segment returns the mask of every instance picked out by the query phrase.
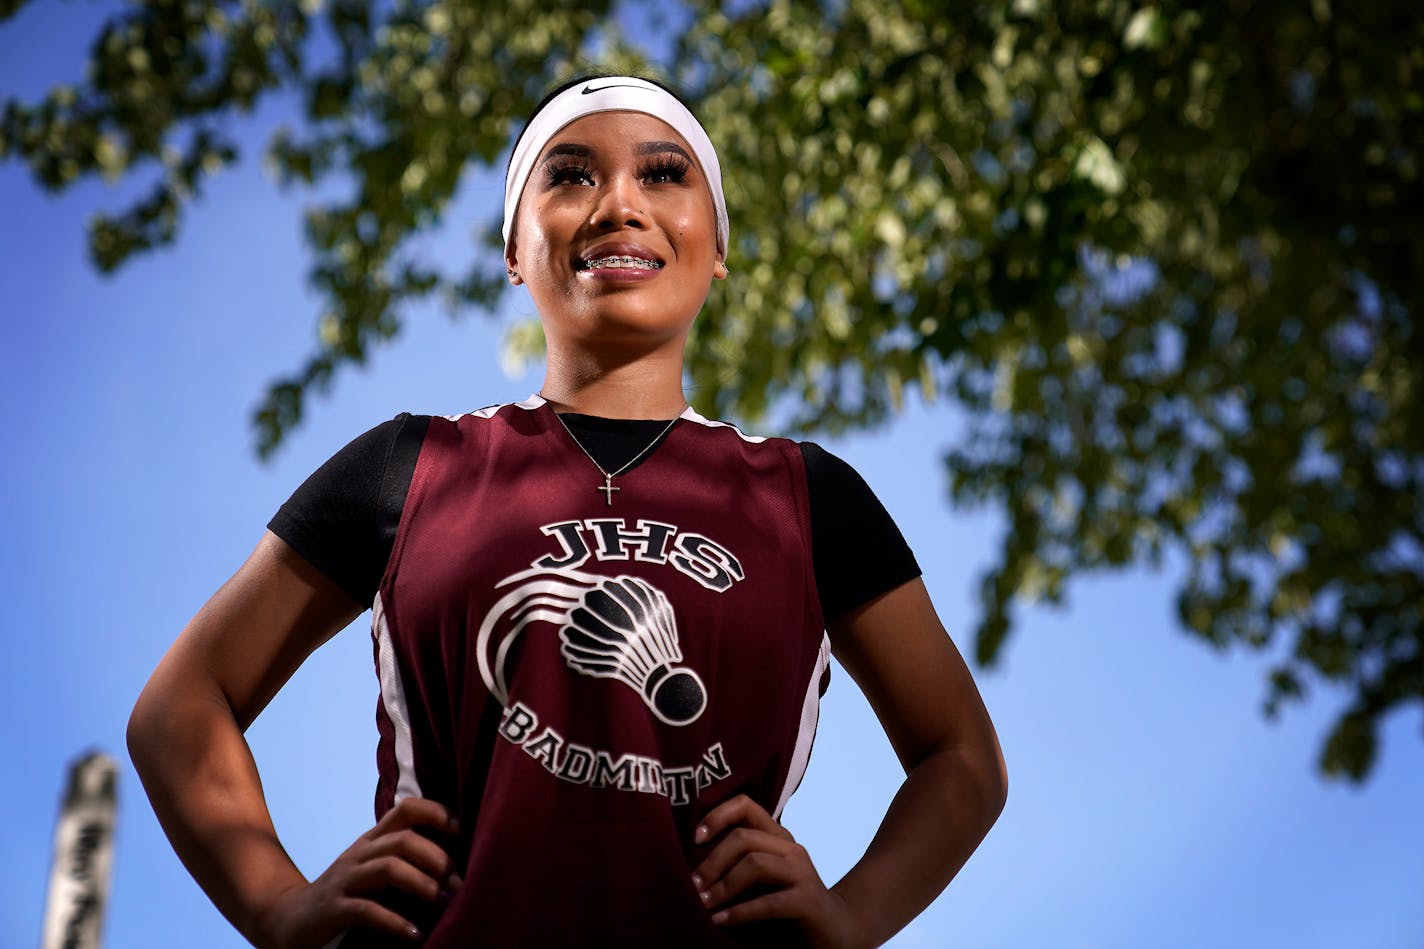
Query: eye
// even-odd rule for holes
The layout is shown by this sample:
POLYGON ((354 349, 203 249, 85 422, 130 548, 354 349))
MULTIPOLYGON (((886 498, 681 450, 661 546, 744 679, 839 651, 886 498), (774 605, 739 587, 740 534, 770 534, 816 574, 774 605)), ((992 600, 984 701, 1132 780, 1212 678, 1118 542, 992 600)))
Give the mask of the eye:
POLYGON ((641 168, 641 174, 644 180, 650 183, 661 183, 680 184, 685 181, 690 170, 690 163, 681 156, 671 153, 663 155, 641 168))
POLYGON ((576 159, 549 162, 545 167, 545 178, 547 187, 555 187, 563 185, 569 185, 592 184, 591 168, 586 164, 576 159))

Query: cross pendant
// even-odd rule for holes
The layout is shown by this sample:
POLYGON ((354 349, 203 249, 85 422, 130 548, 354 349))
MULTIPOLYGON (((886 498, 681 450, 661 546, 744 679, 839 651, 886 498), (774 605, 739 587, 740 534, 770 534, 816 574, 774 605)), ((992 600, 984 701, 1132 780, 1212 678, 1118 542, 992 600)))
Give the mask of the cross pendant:
POLYGON ((621 488, 612 486, 610 475, 605 475, 605 483, 602 487, 596 486, 595 490, 605 493, 607 505, 611 507, 612 499, 612 493, 621 491, 621 488))

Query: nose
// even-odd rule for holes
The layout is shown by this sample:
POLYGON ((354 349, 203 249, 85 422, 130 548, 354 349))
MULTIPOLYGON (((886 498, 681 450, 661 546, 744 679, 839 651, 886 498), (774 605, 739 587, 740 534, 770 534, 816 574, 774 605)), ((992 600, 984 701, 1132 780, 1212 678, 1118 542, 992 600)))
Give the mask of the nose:
POLYGON ((605 180, 595 208, 592 223, 598 230, 609 231, 624 227, 641 228, 646 225, 646 216, 643 207, 643 194, 636 176, 632 174, 615 174, 605 180))

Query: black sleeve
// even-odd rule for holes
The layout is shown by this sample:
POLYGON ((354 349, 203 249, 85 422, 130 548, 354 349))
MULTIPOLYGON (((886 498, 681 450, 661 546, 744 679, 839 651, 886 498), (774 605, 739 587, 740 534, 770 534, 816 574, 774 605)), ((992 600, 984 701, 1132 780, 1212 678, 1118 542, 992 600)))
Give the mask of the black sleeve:
POLYGON ((362 604, 372 604, 389 559, 401 513, 430 417, 403 413, 357 437, 328 460, 303 483, 281 507, 268 524, 270 530, 362 604))
POLYGON ((810 441, 800 444, 807 474, 811 516, 814 570, 826 623, 921 574, 917 561, 893 519, 860 475, 846 462, 810 441))

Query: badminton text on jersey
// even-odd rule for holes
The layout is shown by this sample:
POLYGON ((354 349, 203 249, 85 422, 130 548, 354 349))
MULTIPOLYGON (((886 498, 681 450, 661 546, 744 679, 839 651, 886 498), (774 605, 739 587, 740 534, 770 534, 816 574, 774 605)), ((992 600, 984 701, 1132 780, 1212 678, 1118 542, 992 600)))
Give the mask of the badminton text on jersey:
POLYGON ((662 794, 674 805, 688 805, 698 793, 717 781, 730 777, 731 771, 720 742, 710 745, 695 765, 671 767, 651 757, 591 748, 569 741, 547 724, 540 729, 537 715, 523 703, 518 702, 506 709, 499 728, 500 735, 520 748, 554 776, 569 782, 599 788, 613 788, 624 791, 662 794))

